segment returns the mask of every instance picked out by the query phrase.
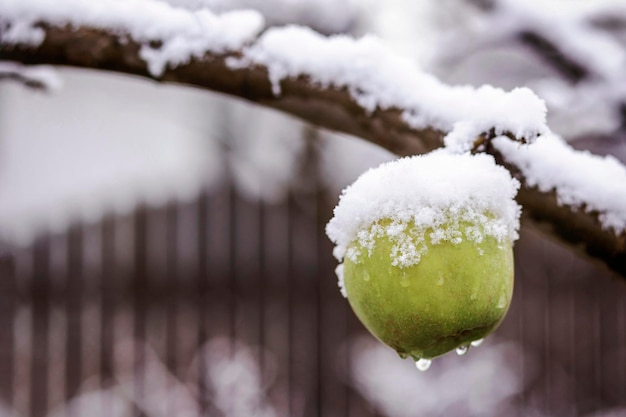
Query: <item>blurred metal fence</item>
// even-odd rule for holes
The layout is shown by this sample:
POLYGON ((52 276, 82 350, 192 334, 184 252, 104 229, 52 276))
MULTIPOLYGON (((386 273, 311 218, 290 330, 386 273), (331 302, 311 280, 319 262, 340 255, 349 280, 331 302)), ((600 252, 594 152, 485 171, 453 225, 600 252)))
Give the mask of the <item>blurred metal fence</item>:
MULTIPOLYGON (((112 216, 93 226, 74 225, 66 235, 40 237, 31 248, 3 253, 0 262, 0 416, 231 416, 381 416, 385 410, 373 405, 351 371, 356 353, 349 342, 364 331, 337 290, 331 244, 322 233, 330 212, 317 195, 293 192, 283 204, 252 202, 238 196, 230 186, 200 196, 195 202, 154 209, 140 207, 130 216, 112 216)), ((510 365, 523 381, 523 387, 511 397, 507 415, 579 416, 626 406, 626 285, 526 230, 517 248, 517 279, 513 305, 496 338, 516 342, 524 354, 510 358, 510 365)), ((439 415, 472 415, 451 412, 443 404, 439 415)))

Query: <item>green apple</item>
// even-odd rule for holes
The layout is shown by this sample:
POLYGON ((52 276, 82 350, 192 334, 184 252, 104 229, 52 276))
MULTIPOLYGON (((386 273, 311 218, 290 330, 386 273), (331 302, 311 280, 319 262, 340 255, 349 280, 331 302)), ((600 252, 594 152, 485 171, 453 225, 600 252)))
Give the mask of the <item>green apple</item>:
MULTIPOLYGON (((436 357, 457 348, 462 352, 471 342, 484 338, 498 326, 506 314, 512 297, 514 268, 513 261, 512 244, 509 240, 499 241, 485 232, 483 239, 431 239, 432 229, 419 230, 411 223, 401 232, 404 239, 412 239, 414 244, 423 248, 418 262, 409 266, 401 266, 393 262, 397 240, 392 240, 387 233, 372 233, 372 227, 377 226, 379 230, 392 222, 388 219, 382 219, 370 227, 373 243, 364 248, 355 239, 348 248, 359 255, 344 258, 343 280, 349 303, 356 314, 368 330, 380 340, 395 350, 402 358, 410 357, 417 361, 436 357)), ((465 222, 457 223, 453 227, 457 236, 468 236, 477 231, 483 232, 482 226, 465 222)))

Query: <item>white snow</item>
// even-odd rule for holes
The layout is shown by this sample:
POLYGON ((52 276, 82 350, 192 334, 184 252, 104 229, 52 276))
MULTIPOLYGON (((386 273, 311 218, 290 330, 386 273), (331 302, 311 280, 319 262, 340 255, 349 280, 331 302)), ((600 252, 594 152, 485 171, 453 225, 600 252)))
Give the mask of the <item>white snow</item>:
POLYGON ((63 84, 61 79, 52 67, 46 66, 25 66, 17 63, 5 61, 0 61, 0 78, 8 76, 13 76, 21 78, 25 82, 31 83, 49 92, 55 92, 60 90, 63 84))
MULTIPOLYGON (((466 86, 449 87, 424 72, 412 61, 396 55, 380 40, 370 35, 357 39, 341 35, 325 37, 303 27, 291 26, 269 29, 260 35, 264 25, 262 16, 258 12, 241 10, 217 14, 203 8, 190 10, 155 0, 60 0, 53 2, 45 0, 5 0, 0 3, 0 33, 4 42, 22 42, 37 44, 43 40, 44 32, 33 25, 40 20, 53 24, 88 25, 125 33, 142 44, 141 57, 146 60, 153 75, 158 76, 169 66, 179 65, 208 52, 223 53, 243 50, 242 57, 228 61, 232 66, 266 65, 276 94, 281 94, 281 80, 292 77, 307 77, 321 86, 347 89, 358 103, 370 112, 380 109, 402 108, 404 120, 414 128, 433 127, 448 132, 444 142, 449 150, 460 153, 468 150, 478 134, 493 129, 496 134, 507 132, 531 142, 538 135, 544 135, 541 145, 523 148, 504 140, 497 141, 509 159, 521 165, 528 180, 543 190, 555 189, 561 203, 598 211, 605 226, 617 230, 626 229, 623 196, 617 181, 607 181, 604 177, 623 178, 624 168, 611 158, 599 158, 572 151, 550 135, 545 123, 546 110, 543 101, 526 88, 518 88, 509 92, 489 86, 477 88, 466 86), (575 163, 586 168, 572 172, 569 163, 575 163), (162 47, 150 46, 150 41, 162 40, 162 47), (559 152, 560 158, 551 157, 553 152, 559 152)), ((595 52, 602 51, 607 62, 594 62, 599 76, 615 79, 623 74, 624 53, 606 54, 611 46, 594 37, 595 52)), ((330 233, 336 233, 338 258, 343 258, 348 243, 355 237, 360 224, 334 230, 331 222, 330 233)), ((546 18, 536 19, 533 11, 521 10, 524 6, 507 0, 499 3, 502 8, 513 8, 517 14, 524 16, 521 23, 547 26, 546 18)), ((584 30, 570 22, 582 22, 577 16, 553 31, 562 44, 576 37, 567 31, 584 30)), ((514 214, 505 220, 506 226, 495 235, 513 238, 518 211, 508 208, 514 214)), ((582 49, 568 51, 574 55, 588 53, 585 45, 577 45, 582 49)), ((417 256, 408 254, 399 264, 414 262, 417 256)), ((383 190, 388 197, 395 186, 383 190)), ((349 200, 347 191, 342 200, 349 200)))
POLYGON ((1 240, 17 244, 29 244, 38 233, 61 231, 74 222, 95 222, 108 212, 127 213, 140 203, 157 206, 172 200, 190 200, 204 187, 211 187, 220 181, 224 164, 211 126, 218 124, 219 113, 205 111, 223 100, 196 90, 161 86, 137 81, 129 77, 106 77, 99 73, 61 69, 66 86, 52 95, 44 95, 11 82, 0 85, 0 229, 1 240))
MULTIPOLYGON (((568 119, 570 126, 560 127, 559 133, 580 136, 587 131, 612 133, 612 129, 618 128, 621 121, 620 107, 626 96, 626 50, 622 41, 612 33, 594 26, 591 21, 594 15, 603 15, 607 17, 618 17, 625 9, 622 1, 618 0, 573 1, 567 7, 554 1, 549 8, 543 2, 535 1, 499 0, 498 5, 501 10, 492 18, 517 26, 519 30, 529 30, 538 34, 553 44, 568 58, 579 64, 588 71, 588 75, 575 86, 569 85, 559 91, 558 81, 552 86, 548 83, 544 82, 537 91, 544 97, 549 100, 550 110, 568 119), (560 107, 557 100, 565 101, 565 105, 560 107), (594 126, 585 126, 585 122, 594 126), (572 127, 578 131, 571 132, 572 127)), ((552 126, 556 132, 556 122, 552 126)))
POLYGON ((590 25, 587 19, 590 14, 598 11, 600 4, 605 3, 604 7, 613 2, 581 2, 565 7, 557 2, 533 1, 521 2, 517 0, 497 0, 497 12, 493 18, 505 21, 518 30, 532 30, 553 42, 568 56, 583 64, 592 71, 592 76, 599 76, 607 80, 623 79, 623 73, 626 66, 626 52, 622 46, 606 32, 600 31, 590 25))
POLYGON ((598 212, 600 221, 605 228, 621 233, 626 230, 626 167, 612 156, 601 157, 588 152, 575 150, 554 134, 540 136, 533 144, 521 146, 504 137, 496 138, 493 143, 509 162, 514 163, 522 172, 528 185, 537 187, 542 192, 555 191, 559 203, 579 208, 589 212, 598 212))
POLYGON ((347 298, 347 291, 345 287, 344 272, 344 267, 343 263, 341 263, 335 268, 335 273, 338 279, 338 285, 340 292, 344 298, 347 298))
POLYGON ((220 134, 224 137, 228 137, 230 151, 227 155, 234 180, 239 192, 247 198, 274 202, 283 201, 290 184, 294 182, 305 143, 302 137, 305 127, 303 122, 271 109, 260 108, 244 101, 223 102, 222 116, 226 126, 220 134))
POLYGON ((597 135, 611 135, 620 127, 621 119, 619 105, 626 96, 626 82, 615 83, 593 82, 583 82, 574 87, 569 83, 560 79, 540 79, 535 81, 525 82, 544 99, 549 107, 548 120, 551 130, 566 138, 576 139, 597 135))
POLYGON ((346 88, 360 105, 369 111, 394 108, 403 109, 403 117, 412 127, 421 128, 431 126, 451 133, 445 144, 454 150, 462 153, 470 148, 477 135, 493 128, 497 133, 510 132, 516 136, 531 141, 537 135, 546 131, 545 118, 546 109, 543 101, 526 88, 519 88, 509 92, 489 86, 476 89, 468 86, 452 87, 445 85, 432 76, 425 73, 412 61, 394 54, 377 37, 367 36, 357 39, 342 35, 325 37, 307 28, 295 26, 272 28, 265 32, 258 41, 244 50, 243 58, 230 60, 230 64, 237 67, 260 63, 268 67, 275 95, 281 94, 280 83, 282 79, 306 76, 322 87, 346 88))
POLYGON ((346 32, 354 23, 357 17, 357 0, 166 0, 168 3, 193 10, 207 8, 217 13, 221 13, 234 10, 245 9, 257 10, 263 15, 269 25, 297 24, 307 26, 326 33, 337 33, 346 32))
POLYGON ((403 109, 404 119, 415 128, 433 127, 452 132, 445 144, 460 152, 469 149, 477 135, 493 128, 496 133, 508 132, 530 141, 545 130, 545 104, 529 90, 522 88, 508 92, 488 86, 477 89, 470 87, 448 87, 424 72, 411 60, 396 56, 382 41, 370 35, 357 39, 342 35, 325 37, 305 27, 291 26, 268 29, 256 42, 252 42, 263 27, 263 19, 259 13, 251 11, 235 11, 217 15, 206 9, 191 11, 153 0, 101 0, 97 2, 81 0, 59 0, 52 3, 44 0, 9 0, 0 4, 0 16, 14 25, 2 33, 13 41, 21 40, 36 43, 41 34, 39 29, 30 27, 37 21, 47 21, 53 24, 87 25, 128 32, 132 38, 144 44, 140 53, 154 76, 158 76, 168 67, 184 63, 207 52, 220 53, 237 50, 247 45, 241 58, 228 60, 235 67, 260 64, 268 67, 275 94, 280 94, 280 82, 283 78, 304 76, 321 85, 347 89, 359 104, 369 111, 393 108, 403 109), (162 47, 151 47, 148 41, 162 40, 162 47))
POLYGON ((495 237, 499 242, 510 242, 517 239, 520 209, 514 199, 520 184, 503 167, 497 166, 491 156, 482 154, 473 156, 469 154, 457 155, 441 150, 425 155, 404 158, 384 164, 361 175, 354 184, 345 189, 326 229, 328 236, 336 245, 334 254, 341 263, 345 257, 357 263, 360 254, 358 246, 371 251, 377 237, 385 235, 394 243, 392 264, 401 267, 417 264, 426 250, 425 235, 435 244, 445 241, 457 244, 467 240, 479 243, 487 236, 495 237), (460 223, 472 224, 462 233, 460 223), (350 245, 356 241, 360 245, 350 245))
MULTIPOLYGON (((530 0, 526 1, 512 0, 495 0, 493 10, 479 14, 476 22, 453 37, 452 42, 442 45, 453 50, 453 55, 465 54, 475 52, 477 48, 501 45, 510 41, 518 38, 522 32, 529 31, 539 35, 552 43, 568 57, 583 65, 591 72, 590 76, 616 80, 623 78, 623 71, 626 64, 626 52, 618 40, 613 37, 608 31, 600 30, 592 25, 591 19, 602 15, 613 16, 625 10, 620 0, 596 0, 592 2, 584 0, 530 0)), ((449 56, 450 52, 446 50, 441 53, 449 56)))
POLYGON ((621 0, 495 0, 493 9, 486 12, 464 6, 454 7, 454 14, 461 17, 451 24, 449 16, 452 12, 451 7, 440 6, 442 18, 437 19, 439 38, 434 40, 436 63, 428 69, 447 82, 462 82, 478 85, 488 82, 503 88, 521 85, 529 87, 546 101, 549 111, 548 122, 552 131, 571 139, 591 134, 610 134, 619 127, 621 120, 619 106, 626 96, 626 54, 622 32, 600 28, 593 21, 604 19, 623 19, 626 14, 626 4, 621 0), (574 84, 532 48, 520 42, 520 34, 527 31, 537 34, 553 44, 570 59, 582 65, 588 72, 588 76, 574 84))
POLYGON ((247 10, 234 11, 217 15, 206 9, 194 11, 174 7, 164 2, 153 0, 100 0, 96 1, 74 0, 59 0, 51 2, 46 0, 3 0, 0 4, 0 21, 11 22, 9 27, 0 29, 3 42, 21 42, 37 45, 43 41, 44 34, 42 30, 34 26, 36 22, 45 21, 54 25, 89 26, 117 31, 127 32, 131 38, 144 44, 140 52, 141 57, 147 62, 152 75, 160 76, 168 65, 174 66, 186 63, 193 57, 200 57, 207 52, 220 53, 236 50, 255 38, 264 26, 264 19, 258 12, 247 10), (162 41, 161 47, 152 47, 148 44, 152 41, 162 41))

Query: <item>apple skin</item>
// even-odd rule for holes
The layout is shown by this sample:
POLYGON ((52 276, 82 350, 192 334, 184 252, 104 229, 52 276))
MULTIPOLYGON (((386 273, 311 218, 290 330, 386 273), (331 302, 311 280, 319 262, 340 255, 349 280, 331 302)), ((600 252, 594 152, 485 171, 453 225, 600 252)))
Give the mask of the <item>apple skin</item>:
MULTIPOLYGON (((345 258, 343 277, 349 303, 360 320, 373 335, 396 351, 403 358, 410 356, 415 360, 434 358, 456 348, 485 337, 495 329, 503 319, 510 305, 513 290, 514 274, 512 243, 499 241, 487 235, 480 244, 466 239, 456 244, 444 240, 433 245, 428 237, 431 230, 425 230, 427 252, 422 255, 419 263, 408 267, 393 266, 391 260, 392 243, 386 235, 377 237, 371 254, 364 248, 355 262, 345 258)), ((464 232, 465 226, 461 225, 459 231, 464 232)))

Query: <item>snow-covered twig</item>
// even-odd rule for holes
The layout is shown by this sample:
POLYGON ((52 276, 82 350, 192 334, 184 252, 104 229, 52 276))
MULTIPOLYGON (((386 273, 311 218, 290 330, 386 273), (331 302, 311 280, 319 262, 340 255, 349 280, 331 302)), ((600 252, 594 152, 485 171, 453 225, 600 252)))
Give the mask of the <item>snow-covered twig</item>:
POLYGON ((618 82, 624 79, 626 67, 626 51, 620 41, 609 32, 603 29, 603 25, 593 23, 609 17, 614 25, 626 16, 626 7, 615 1, 582 2, 564 7, 559 3, 532 2, 521 2, 514 0, 498 0, 490 1, 487 7, 477 0, 468 0, 468 2, 478 6, 484 11, 482 28, 490 28, 474 34, 482 43, 495 42, 506 36, 509 41, 516 39, 528 46, 560 72, 564 78, 574 83, 590 78, 597 82, 618 82))
MULTIPOLYGON (((488 146, 492 137, 503 135, 524 142, 547 132, 544 104, 526 88, 508 92, 493 88, 448 87, 421 71, 413 64, 389 52, 382 43, 371 37, 355 40, 344 36, 324 37, 300 27, 275 28, 262 32, 262 17, 254 12, 236 12, 217 16, 206 10, 192 12, 149 0, 103 1, 96 7, 93 2, 84 0, 62 0, 51 6, 40 0, 16 0, 0 3, 0 58, 28 64, 50 64, 109 70, 138 75, 164 82, 187 84, 236 96, 295 115, 320 126, 361 137, 400 155, 424 153, 445 145, 459 151, 470 150, 478 136, 483 135, 488 146)), ((558 199, 560 183, 542 188, 530 180, 529 172, 492 145, 481 149, 492 153, 516 175, 523 185, 519 198, 528 216, 550 226, 551 232, 573 246, 582 246, 587 253, 606 262, 613 269, 626 277, 626 222, 605 224, 604 218, 622 218, 626 209, 620 206, 617 213, 605 213, 584 199, 562 201, 558 199)), ((579 165, 564 168, 578 173, 582 182, 585 172, 579 165)), ((607 193, 614 192, 614 187, 607 187, 607 193)))
POLYGON ((62 86, 62 82, 52 68, 44 67, 28 67, 12 62, 8 62, 0 61, 0 81, 5 80, 16 81, 30 88, 51 92, 58 90, 62 86))
MULTIPOLYGON (((518 44, 550 66, 567 85, 568 91, 560 91, 558 82, 548 83, 544 80, 534 86, 548 102, 551 110, 567 114, 571 111, 569 105, 574 100, 579 103, 588 101, 597 113, 597 108, 609 108, 616 121, 610 124, 615 129, 624 126, 623 106, 626 101, 626 91, 623 86, 626 80, 626 46, 620 33, 626 26, 626 7, 618 1, 612 0, 572 3, 565 7, 559 3, 533 2, 521 2, 514 0, 492 0, 486 5, 480 0, 466 0, 482 10, 481 25, 471 33, 459 32, 450 37, 442 48, 442 61, 458 61, 471 56, 473 51, 467 49, 467 44, 483 50, 505 46, 512 48, 518 44), (560 106, 562 101, 568 102, 568 106, 560 106), (574 98, 576 90, 582 91, 574 98)), ((602 131, 601 124, 596 124, 595 131, 602 131)))

